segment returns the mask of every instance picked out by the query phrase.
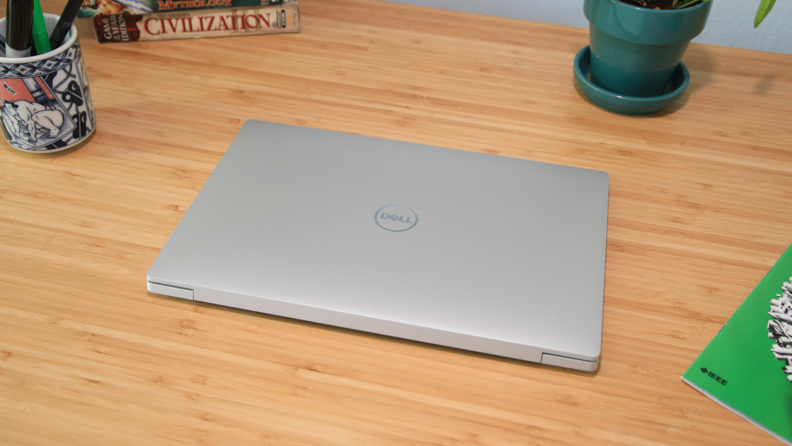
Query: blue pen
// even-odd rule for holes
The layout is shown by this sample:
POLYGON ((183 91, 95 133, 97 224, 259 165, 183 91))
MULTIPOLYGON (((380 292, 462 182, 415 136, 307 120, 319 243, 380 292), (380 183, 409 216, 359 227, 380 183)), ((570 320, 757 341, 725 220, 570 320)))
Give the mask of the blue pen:
POLYGON ((26 57, 30 55, 31 43, 31 35, 34 5, 33 1, 29 0, 7 0, 7 6, 6 29, 6 57, 26 57))

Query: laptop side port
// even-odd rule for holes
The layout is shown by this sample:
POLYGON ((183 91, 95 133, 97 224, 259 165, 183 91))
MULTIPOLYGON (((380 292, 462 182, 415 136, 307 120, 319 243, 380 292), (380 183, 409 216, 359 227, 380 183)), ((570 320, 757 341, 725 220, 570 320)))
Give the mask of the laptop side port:
POLYGON ((190 300, 194 300, 194 290, 186 288, 178 287, 171 285, 162 284, 151 282, 147 282, 147 290, 150 292, 169 296, 179 298, 190 300))
POLYGON ((599 365, 599 361, 589 361, 546 353, 542 353, 541 363, 549 365, 590 372, 596 371, 599 365))

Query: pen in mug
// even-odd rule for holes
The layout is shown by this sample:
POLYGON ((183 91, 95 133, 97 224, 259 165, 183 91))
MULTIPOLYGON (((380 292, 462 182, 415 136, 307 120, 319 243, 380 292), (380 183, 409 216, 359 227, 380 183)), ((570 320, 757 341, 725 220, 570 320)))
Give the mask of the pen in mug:
POLYGON ((7 6, 6 29, 6 57, 26 57, 30 55, 32 22, 34 5, 32 0, 7 0, 7 6))
POLYGON ((61 46, 64 40, 66 35, 71 28, 72 24, 76 17, 82 4, 82 0, 68 0, 68 1, 49 39, 52 50, 61 46))
POLYGON ((34 56, 38 54, 43 54, 51 51, 47 30, 43 14, 39 0, 32 0, 34 4, 34 10, 32 24, 32 35, 33 45, 31 51, 31 56, 34 56))

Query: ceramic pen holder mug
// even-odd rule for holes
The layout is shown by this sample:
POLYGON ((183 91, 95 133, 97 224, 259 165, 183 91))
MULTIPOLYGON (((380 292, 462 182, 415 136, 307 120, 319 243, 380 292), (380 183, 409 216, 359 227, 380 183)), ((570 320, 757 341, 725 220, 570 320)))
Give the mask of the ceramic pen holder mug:
MULTIPOLYGON (((39 153, 50 153, 65 150, 79 144, 91 135, 95 128, 96 120, 87 80, 86 72, 76 28, 73 24, 62 45, 49 52, 34 56, 18 58, 0 57, 0 99, 2 115, 2 128, 5 139, 12 147, 26 152, 39 153)), ((54 29, 59 16, 44 14, 48 33, 54 29)), ((4 17, 0 22, 0 34, 4 34, 6 27, 4 17)))

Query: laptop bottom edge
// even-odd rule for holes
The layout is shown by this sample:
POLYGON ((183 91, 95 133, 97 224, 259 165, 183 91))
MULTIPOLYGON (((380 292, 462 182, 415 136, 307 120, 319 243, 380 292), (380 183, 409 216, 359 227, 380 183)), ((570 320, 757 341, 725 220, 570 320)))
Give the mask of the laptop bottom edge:
POLYGON ((588 372, 597 371, 599 364, 599 358, 580 358, 557 351, 550 352, 538 347, 455 332, 414 325, 393 321, 286 302, 277 300, 215 290, 198 290, 156 282, 147 281, 147 290, 153 293, 278 316, 399 338, 498 356, 588 372))

